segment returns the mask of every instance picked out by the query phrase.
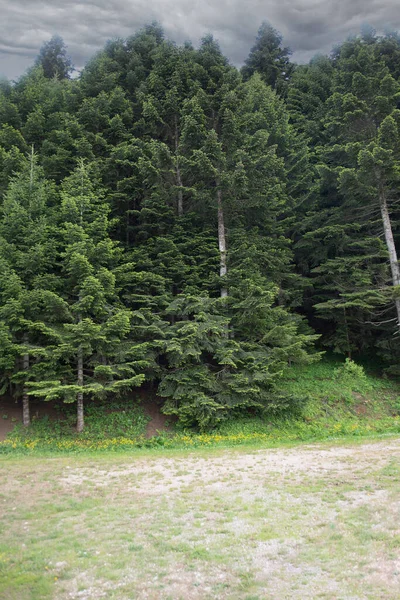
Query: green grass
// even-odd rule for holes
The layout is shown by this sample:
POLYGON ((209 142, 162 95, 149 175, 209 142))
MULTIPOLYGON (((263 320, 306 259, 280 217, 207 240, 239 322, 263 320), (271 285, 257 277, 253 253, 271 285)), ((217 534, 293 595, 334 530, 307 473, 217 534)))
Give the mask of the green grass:
POLYGON ((365 373, 363 368, 351 362, 344 363, 326 359, 318 363, 301 367, 295 366, 287 370, 277 389, 278 395, 291 401, 291 410, 277 414, 266 413, 262 416, 240 416, 221 423, 217 430, 201 433, 189 431, 162 432, 150 439, 145 439, 146 418, 139 404, 121 402, 112 404, 90 403, 86 409, 86 430, 78 436, 73 431, 75 405, 66 406, 65 419, 54 422, 44 419, 35 420, 27 431, 19 424, 0 446, 0 453, 44 453, 103 451, 123 452, 145 447, 152 448, 190 448, 214 446, 258 445, 263 446, 346 437, 359 437, 400 433, 400 385, 397 381, 381 378, 374 374, 365 373))
POLYGON ((326 359, 318 363, 307 366, 291 368, 279 384, 278 391, 283 395, 299 399, 299 408, 286 416, 257 417, 236 419, 222 424, 218 432, 224 435, 244 434, 249 436, 256 434, 268 436, 271 441, 317 440, 337 436, 359 436, 400 432, 400 382, 378 377, 373 374, 365 373, 363 369, 357 365, 326 359))
POLYGON ((74 406, 68 407, 62 420, 37 419, 27 431, 18 426, 0 446, 0 511, 0 600, 49 600, 60 597, 108 598, 118 600, 151 597, 162 600, 185 598, 199 589, 199 598, 277 599, 288 597, 296 599, 360 597, 373 600, 397 598, 400 581, 398 562, 400 539, 397 514, 400 476, 398 445, 390 436, 400 432, 400 387, 397 382, 364 373, 363 369, 326 359, 317 364, 289 369, 280 383, 279 394, 299 401, 290 414, 239 417, 221 424, 218 430, 202 434, 178 430, 145 440, 146 418, 138 404, 88 405, 86 412, 86 431, 80 435, 73 434, 74 406), (387 440, 363 446, 366 438, 385 436, 387 440), (301 443, 330 439, 317 448, 301 443))
POLYGON ((397 513, 400 488, 400 451, 396 439, 364 444, 355 439, 351 444, 326 442, 315 446, 268 449, 233 448, 200 448, 195 451, 171 449, 166 456, 145 449, 128 454, 100 453, 52 457, 34 456, 3 456, 0 472, 0 598, 6 600, 51 600, 57 598, 73 598, 122 600, 200 598, 205 600, 259 598, 304 600, 318 598, 355 598, 396 600, 399 588, 398 555, 400 543, 397 513))

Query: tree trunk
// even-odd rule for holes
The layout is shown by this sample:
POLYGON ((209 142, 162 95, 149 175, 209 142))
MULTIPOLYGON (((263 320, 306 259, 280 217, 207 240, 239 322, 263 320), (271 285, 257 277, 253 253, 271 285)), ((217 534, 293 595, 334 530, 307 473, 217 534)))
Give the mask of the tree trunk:
MULTIPOLYGON (((182 189, 178 189, 178 215, 179 217, 183 215, 183 194, 182 189)), ((178 186, 182 187, 182 182, 179 164, 178 159, 178 157, 176 157, 176 174, 178 186)))
MULTIPOLYGON (((225 232, 224 217, 222 201, 222 194, 221 190, 217 190, 218 210, 218 234, 220 257, 220 278, 224 277, 227 273, 226 254, 226 243, 225 232)), ((228 291, 226 287, 221 287, 221 297, 228 297, 228 291)))
POLYGON ((35 159, 34 152, 34 145, 32 144, 31 148, 30 167, 30 181, 29 188, 31 192, 33 187, 34 171, 34 157, 35 159))
POLYGON ((352 358, 351 347, 350 343, 349 330, 347 319, 347 315, 346 310, 347 309, 343 308, 344 318, 344 324, 346 333, 347 349, 348 358, 351 360, 352 358))
POLYGON ((126 247, 129 248, 130 242, 130 217, 129 208, 126 212, 126 247))
MULTIPOLYGON (((391 268, 393 286, 395 287, 400 285, 400 269, 397 256, 390 219, 384 187, 382 183, 380 185, 380 198, 379 196, 381 213, 383 224, 385 239, 389 255, 390 266, 391 268)), ((400 298, 395 298, 394 302, 397 314, 397 326, 400 331, 400 298)))
POLYGON ((26 388, 24 388, 24 392, 22 398, 23 425, 27 428, 30 424, 30 408, 29 397, 26 392, 26 388))
POLYGON ((176 168, 176 175, 177 183, 180 188, 178 191, 178 202, 177 206, 178 216, 183 216, 183 198, 182 185, 182 181, 179 163, 179 157, 178 152, 179 144, 179 140, 178 121, 176 116, 175 118, 175 146, 176 168))
MULTIPOLYGON (((27 387, 24 385, 23 390, 22 400, 23 424, 27 428, 30 424, 30 406, 29 397, 27 393, 27 387)), ((23 354, 23 370, 28 372, 30 364, 30 360, 29 353, 23 354)), ((28 343, 27 335, 24 335, 24 344, 28 343)))
MULTIPOLYGON (((78 391, 77 398, 77 432, 79 433, 83 431, 84 427, 84 416, 83 393, 78 391)), ((77 371, 77 382, 79 386, 83 386, 83 357, 82 348, 79 348, 78 352, 77 371)))

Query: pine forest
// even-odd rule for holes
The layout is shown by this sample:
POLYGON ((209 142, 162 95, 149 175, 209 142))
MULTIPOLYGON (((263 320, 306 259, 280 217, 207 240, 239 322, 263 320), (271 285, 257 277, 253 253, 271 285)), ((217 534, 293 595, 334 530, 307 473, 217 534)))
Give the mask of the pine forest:
POLYGON ((295 394, 282 394, 279 384, 294 365, 318 362, 323 354, 375 361, 388 379, 400 376, 400 268, 397 255, 400 239, 400 36, 392 32, 381 36, 369 29, 307 64, 295 65, 278 31, 264 22, 242 68, 231 65, 212 36, 206 36, 197 49, 188 42, 180 46, 167 39, 160 26, 154 22, 127 39, 112 40, 77 74, 62 38, 55 36, 43 46, 33 66, 15 82, 0 81, 0 394, 14 397, 21 406, 24 425, 30 425, 32 399, 74 405, 77 432, 84 430, 87 403, 127 397, 137 392, 162 399, 162 411, 184 427, 205 431, 236 415, 267 415, 294 409, 299 401, 295 394))

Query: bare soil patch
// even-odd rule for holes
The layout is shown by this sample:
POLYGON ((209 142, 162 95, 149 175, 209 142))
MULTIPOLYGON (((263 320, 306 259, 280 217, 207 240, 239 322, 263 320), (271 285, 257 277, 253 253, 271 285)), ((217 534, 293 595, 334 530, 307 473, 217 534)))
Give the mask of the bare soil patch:
MULTIPOLYGON (((11 432, 16 424, 22 422, 22 401, 15 401, 14 398, 7 396, 2 396, 0 399, 0 441, 2 441, 6 438, 7 434, 11 432)), ((31 419, 40 418, 47 416, 51 419, 56 419, 60 418, 60 413, 56 409, 52 402, 47 402, 31 400, 30 409, 31 419)))
POLYGON ((5 397, 0 397, 0 441, 4 440, 7 435, 14 427, 16 423, 22 421, 22 407, 11 398, 5 397))
POLYGON ((147 425, 146 432, 146 437, 149 438, 154 436, 164 431, 168 431, 171 427, 172 424, 176 422, 176 418, 164 414, 160 411, 164 400, 158 398, 150 400, 144 399, 141 405, 142 405, 145 413, 150 419, 147 425))

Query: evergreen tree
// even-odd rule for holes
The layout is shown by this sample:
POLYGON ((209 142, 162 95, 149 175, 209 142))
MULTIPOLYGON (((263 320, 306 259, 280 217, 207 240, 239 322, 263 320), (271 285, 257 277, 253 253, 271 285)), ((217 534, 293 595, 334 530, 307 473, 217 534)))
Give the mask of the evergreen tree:
MULTIPOLYGON (((11 182, 4 201, 0 226, 0 257, 1 265, 0 288, 1 302, 0 317, 8 330, 12 345, 12 352, 16 359, 12 370, 8 371, 8 379, 18 397, 22 397, 23 405, 23 424, 30 425, 29 400, 27 383, 43 375, 44 370, 51 371, 51 361, 47 361, 45 370, 43 362, 48 346, 58 337, 52 326, 65 312, 65 306, 58 294, 58 280, 54 272, 57 255, 57 249, 52 238, 53 231, 51 202, 54 198, 54 189, 45 181, 32 150, 30 160, 25 162, 24 169, 11 182)), ((3 349, 7 353, 8 343, 3 349)))
POLYGON ((288 125, 274 95, 257 76, 241 87, 227 65, 219 57, 218 48, 207 38, 199 54, 199 63, 206 66, 201 91, 183 106, 181 147, 184 158, 182 173, 192 192, 194 209, 200 213, 214 215, 217 227, 220 258, 220 299, 183 295, 172 302, 167 311, 174 316, 166 333, 166 355, 168 367, 160 385, 160 394, 167 397, 165 412, 178 415, 187 424, 196 422, 202 427, 209 426, 228 416, 232 411, 250 406, 267 409, 277 405, 273 392, 273 383, 282 365, 293 360, 307 360, 306 346, 313 338, 299 333, 299 319, 289 314, 286 308, 275 306, 279 289, 268 278, 268 274, 280 283, 289 271, 290 253, 279 220, 289 204, 285 176, 285 161, 278 156, 276 140, 288 125), (277 346, 275 358, 271 353, 270 343, 277 346), (248 336, 258 318, 255 330, 258 335, 248 336), (229 228, 229 248, 226 243, 226 224, 229 228), (269 234, 273 241, 269 244, 264 241, 269 234), (279 261, 283 273, 278 275, 277 268, 279 261), (283 253, 274 260, 278 249, 283 253))
POLYGON ((117 394, 141 384, 144 379, 141 351, 128 341, 131 329, 131 313, 119 301, 112 269, 118 265, 120 251, 108 234, 110 223, 108 218, 109 208, 91 182, 87 168, 82 163, 72 175, 63 182, 61 212, 63 227, 61 232, 63 292, 69 311, 69 320, 62 324, 62 340, 51 352, 58 360, 58 379, 44 381, 34 386, 32 393, 48 400, 59 398, 66 402, 77 402, 77 432, 84 429, 84 396, 103 399, 109 393, 117 394))
POLYGON ((321 161, 318 167, 320 175, 320 197, 317 212, 309 216, 302 226, 304 232, 308 226, 311 230, 298 244, 298 260, 314 272, 314 304, 318 314, 335 325, 329 328, 325 341, 340 351, 364 350, 376 344, 379 336, 384 334, 389 319, 387 302, 390 296, 385 254, 391 267, 393 286, 397 285, 397 260, 392 225, 389 215, 389 203, 395 199, 397 152, 396 148, 398 85, 390 75, 381 56, 376 38, 368 33, 366 39, 362 38, 345 43, 336 55, 332 94, 326 102, 325 130, 318 151, 321 161), (386 252, 378 238, 384 232, 386 252), (311 238, 317 243, 312 247, 311 238))
POLYGON ((182 216, 184 212, 184 197, 185 193, 181 170, 181 133, 182 125, 181 121, 183 105, 199 89, 199 84, 196 80, 196 67, 194 50, 190 47, 178 48, 170 43, 161 44, 154 56, 154 63, 151 74, 141 90, 143 121, 143 131, 162 141, 168 147, 171 164, 171 169, 174 173, 174 185, 176 197, 176 209, 178 216, 182 216))
POLYGON ((253 46, 242 70, 243 78, 248 79, 255 73, 259 73, 265 83, 275 89, 282 95, 286 95, 287 85, 293 70, 293 65, 290 61, 291 50, 286 47, 282 47, 282 35, 268 23, 264 22, 259 29, 258 32, 255 45, 253 46))
POLYGON ((311 60, 309 64, 296 66, 292 74, 287 93, 287 106, 292 122, 295 126, 297 132, 304 134, 312 149, 316 149, 326 142, 324 135, 324 125, 326 110, 326 101, 331 96, 334 71, 333 61, 324 56, 317 56, 311 60))
POLYGON ((49 79, 55 78, 58 79, 65 79, 69 77, 74 68, 71 60, 68 56, 66 47, 62 38, 58 35, 54 35, 48 42, 44 43, 40 50, 39 56, 36 61, 36 65, 40 65, 43 69, 44 76, 49 79))

